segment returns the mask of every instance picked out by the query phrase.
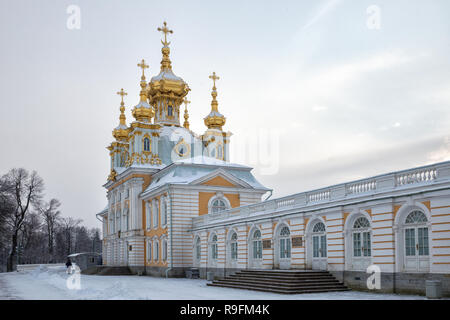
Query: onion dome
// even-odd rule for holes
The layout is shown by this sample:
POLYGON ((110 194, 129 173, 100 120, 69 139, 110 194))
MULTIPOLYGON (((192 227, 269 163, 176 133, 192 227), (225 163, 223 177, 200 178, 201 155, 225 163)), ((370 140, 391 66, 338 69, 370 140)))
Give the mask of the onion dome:
POLYGON ((150 122, 154 115, 153 108, 148 104, 147 100, 146 87, 147 87, 146 80, 144 72, 146 68, 149 68, 149 66, 145 64, 145 60, 143 58, 141 62, 136 65, 142 69, 141 83, 140 84, 141 88, 140 95, 140 100, 138 104, 133 108, 132 113, 133 117, 138 121, 145 122, 150 122))
POLYGON ((217 129, 222 130, 222 126, 224 126, 226 121, 226 119, 218 110, 218 101, 216 100, 217 94, 217 89, 215 85, 215 81, 221 79, 217 76, 216 75, 214 71, 213 73, 209 78, 213 80, 213 86, 211 94, 213 99, 211 103, 211 112, 204 118, 204 122, 208 129, 217 129))
POLYGON ((169 46, 170 42, 167 41, 167 33, 173 33, 173 31, 168 29, 165 21, 164 26, 157 30, 164 33, 164 41, 161 41, 163 45, 162 52, 162 57, 160 73, 156 76, 152 77, 148 85, 147 96, 151 104, 155 109, 155 123, 161 123, 171 125, 179 125, 179 107, 183 101, 183 99, 190 90, 187 84, 184 80, 173 73, 170 58, 169 59, 170 50, 169 46))
POLYGON ((120 113, 121 111, 120 118, 119 116, 120 121, 119 125, 113 130, 113 136, 116 140, 121 141, 126 141, 128 137, 128 128, 126 124, 126 117, 124 113, 125 109, 123 98, 127 94, 122 87, 121 91, 117 92, 117 94, 121 96, 121 100, 120 113))

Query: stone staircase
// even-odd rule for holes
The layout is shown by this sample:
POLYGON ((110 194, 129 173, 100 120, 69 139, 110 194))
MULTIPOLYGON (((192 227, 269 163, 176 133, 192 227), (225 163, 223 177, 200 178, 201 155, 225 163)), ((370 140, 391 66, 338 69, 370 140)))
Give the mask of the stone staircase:
POLYGON ((287 294, 312 293, 326 292, 345 291, 349 290, 344 284, 340 282, 332 275, 328 271, 308 270, 242 270, 232 275, 224 277, 226 278, 219 279, 207 284, 209 286, 225 287, 260 291, 287 294))
POLYGON ((129 268, 125 266, 93 266, 81 271, 82 274, 93 275, 133 275, 133 274, 129 268))

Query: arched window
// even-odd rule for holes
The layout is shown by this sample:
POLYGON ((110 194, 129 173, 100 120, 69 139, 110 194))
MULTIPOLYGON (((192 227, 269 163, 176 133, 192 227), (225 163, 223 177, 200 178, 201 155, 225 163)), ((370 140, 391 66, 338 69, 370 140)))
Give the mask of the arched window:
POLYGON ((197 237, 195 247, 196 245, 196 260, 199 261, 200 261, 201 257, 201 242, 200 237, 197 237))
POLYGON ((313 228, 313 233, 321 232, 325 232, 325 227, 324 223, 320 222, 319 222, 315 224, 313 228))
POLYGON ((424 213, 418 210, 415 210, 408 214, 408 215, 405 221, 406 224, 427 223, 427 219, 424 213))
POLYGON ((167 255, 168 251, 167 243, 166 239, 163 239, 162 244, 163 245, 162 252, 162 259, 164 263, 167 259, 167 255))
POLYGON ((253 234, 253 258, 256 259, 262 259, 262 247, 261 234, 260 230, 256 230, 253 234))
POLYGON ((123 212, 123 225, 122 223, 123 228, 121 228, 125 231, 128 231, 129 227, 129 219, 128 221, 129 217, 128 212, 129 212, 128 208, 125 208, 123 212))
POLYGON ((151 261, 152 259, 152 243, 149 239, 149 241, 147 241, 147 261, 151 261))
POLYGON ((280 240, 279 238, 280 244, 280 250, 279 255, 280 253, 280 258, 290 258, 291 256, 291 245, 290 232, 289 227, 285 226, 281 228, 280 233, 280 240))
POLYGON ((222 199, 214 199, 211 206, 211 212, 214 213, 218 213, 227 209, 228 208, 226 202, 222 199))
POLYGON ((145 139, 144 137, 144 151, 150 151, 150 139, 146 137, 145 139))
POLYGON ((173 108, 170 104, 168 107, 168 115, 169 117, 173 116, 173 108))
POLYGON ((358 217, 355 221, 353 225, 353 253, 354 257, 371 257, 371 242, 370 227, 370 223, 367 218, 363 217, 358 217))
POLYGON ((115 223, 114 223, 115 221, 114 217, 115 215, 113 211, 110 213, 109 220, 109 228, 110 234, 116 233, 115 232, 115 223))
POLYGON ((155 262, 159 261, 159 241, 160 240, 156 239, 152 242, 154 243, 154 249, 153 256, 155 262))
POLYGON ((217 260, 218 256, 218 249, 217 242, 218 240, 217 235, 214 234, 212 238, 211 247, 211 256, 213 260, 217 260))
POLYGON ((223 146, 222 144, 218 144, 217 147, 217 158, 219 159, 223 159, 223 146))
POLYGON ((158 199, 155 199, 153 202, 153 207, 152 211, 153 217, 153 228, 157 228, 159 224, 159 203, 158 199))
POLYGON ((116 232, 120 231, 121 229, 121 215, 119 209, 116 214, 116 232))
POLYGON ((313 234, 312 238, 313 242, 313 258, 323 258, 327 256, 326 231, 325 224, 321 222, 318 222, 314 225, 313 230, 313 234))
POLYGON ((164 227, 167 223, 167 202, 165 197, 162 197, 161 200, 161 223, 164 227))
POLYGON ((151 204, 148 202, 146 202, 146 208, 145 206, 146 212, 146 228, 149 229, 151 228, 152 222, 151 220, 152 208, 151 204))
POLYGON ((232 236, 231 237, 230 250, 231 248, 231 259, 233 260, 237 260, 238 253, 238 249, 237 236, 236 232, 233 232, 232 236))

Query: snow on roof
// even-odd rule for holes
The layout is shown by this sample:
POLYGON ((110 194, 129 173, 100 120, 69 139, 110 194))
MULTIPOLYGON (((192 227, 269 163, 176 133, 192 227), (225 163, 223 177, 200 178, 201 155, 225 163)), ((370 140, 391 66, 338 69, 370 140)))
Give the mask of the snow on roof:
POLYGON ((180 164, 191 164, 210 165, 226 167, 233 167, 251 169, 251 167, 243 165, 228 162, 211 157, 201 155, 193 157, 179 160, 178 160, 174 162, 175 164, 179 163, 180 164))
POLYGON ((172 70, 162 70, 158 75, 151 78, 151 82, 153 81, 157 81, 163 79, 173 80, 178 81, 183 81, 184 83, 183 79, 175 75, 172 70))
POLYGON ((148 103, 144 101, 140 101, 135 107, 134 105, 134 109, 143 107, 146 108, 150 109, 151 107, 148 103))
POLYGON ((250 172, 251 168, 243 165, 233 164, 213 158, 201 156, 176 161, 173 166, 167 166, 167 171, 160 176, 157 174, 143 194, 150 192, 166 184, 179 184, 186 185, 203 177, 220 168, 237 179, 245 182, 253 188, 258 189, 270 190, 258 182, 250 172), (193 167, 189 165, 194 164, 193 167), (240 170, 243 168, 247 170, 240 170))

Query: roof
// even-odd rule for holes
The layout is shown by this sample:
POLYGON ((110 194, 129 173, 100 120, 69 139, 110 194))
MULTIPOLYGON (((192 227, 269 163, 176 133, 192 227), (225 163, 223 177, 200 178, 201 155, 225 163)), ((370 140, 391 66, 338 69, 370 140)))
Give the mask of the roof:
POLYGON ((239 168, 252 169, 251 167, 234 163, 232 163, 221 160, 214 158, 201 155, 199 156, 184 159, 178 160, 173 163, 178 164, 186 164, 207 165, 211 165, 225 167, 232 167, 239 168))
POLYGON ((235 183, 244 187, 268 191, 270 190, 257 181, 250 171, 251 171, 251 167, 230 163, 210 157, 198 156, 199 157, 190 158, 177 161, 167 167, 154 175, 154 178, 142 195, 144 195, 158 188, 167 184, 187 185, 192 184, 201 183, 202 178, 208 178, 210 176, 222 175, 235 183))

